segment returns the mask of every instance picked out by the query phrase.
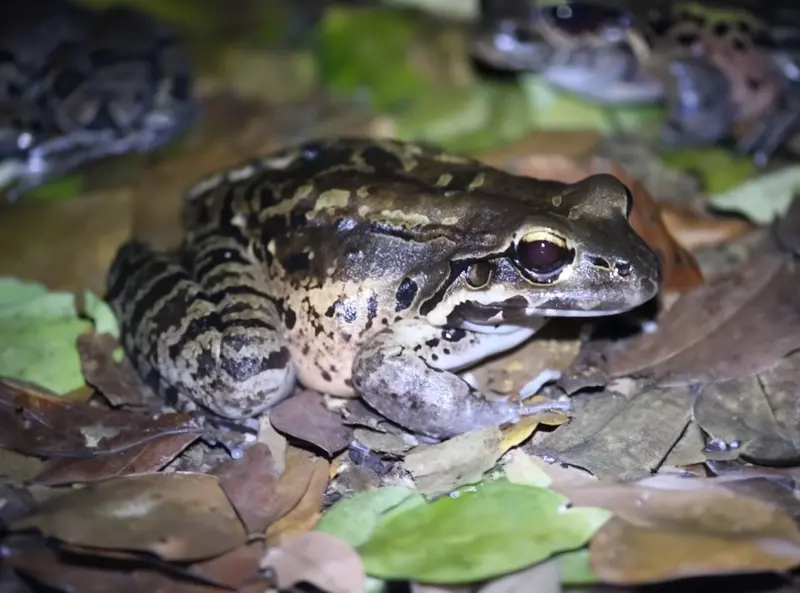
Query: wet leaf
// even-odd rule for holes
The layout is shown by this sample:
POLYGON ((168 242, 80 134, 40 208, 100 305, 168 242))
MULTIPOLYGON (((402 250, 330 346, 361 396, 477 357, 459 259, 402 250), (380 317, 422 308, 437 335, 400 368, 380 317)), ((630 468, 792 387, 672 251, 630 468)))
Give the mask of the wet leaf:
POLYGON ((416 507, 386 519, 379 524, 368 541, 358 548, 369 574, 383 579, 409 579, 435 584, 458 584, 478 581, 501 575, 530 566, 547 558, 553 554, 582 546, 611 515, 596 508, 563 508, 567 500, 552 491, 498 481, 481 484, 473 491, 463 491, 456 498, 442 497, 429 504, 416 507))
POLYGON ((3 340, 0 344, 0 375, 37 383, 59 394, 64 394, 81 387, 84 383, 75 343, 78 336, 92 327, 90 321, 78 318, 74 294, 63 292, 49 292, 44 286, 11 278, 0 278, 0 335, 13 336, 14 340, 3 340))
POLYGON ((763 464, 794 464, 800 457, 800 406, 797 395, 800 390, 800 354, 793 353, 759 375, 718 382, 703 387, 694 404, 694 416, 696 421, 711 438, 716 438, 728 443, 741 443, 735 451, 745 458, 763 464))
POLYGON ((328 593, 363 593, 365 586, 365 577, 363 563, 356 551, 347 543, 329 534, 318 532, 296 534, 284 540, 279 545, 268 550, 262 562, 262 567, 274 570, 278 588, 282 590, 289 589, 302 582, 308 583, 328 593))
POLYGON ((721 210, 737 212, 760 224, 768 224, 785 213, 800 188, 800 166, 795 165, 759 176, 733 188, 718 193, 712 192, 709 201, 713 206, 721 210))
POLYGON ((177 433, 154 437, 146 442, 140 443, 108 455, 101 455, 85 458, 64 457, 53 459, 47 462, 42 470, 32 479, 34 483, 53 486, 79 482, 92 482, 120 476, 149 473, 160 470, 168 464, 201 435, 197 433, 177 433))
POLYGON ((796 289, 799 271, 786 257, 764 248, 761 253, 746 261, 733 272, 681 296, 660 318, 658 331, 633 338, 624 350, 616 350, 609 354, 611 376, 640 375, 659 384, 672 386, 720 381, 748 376, 768 368, 787 353, 800 347, 800 294, 796 289))
POLYGON ((170 434, 200 434, 201 429, 190 416, 180 413, 169 413, 154 417, 150 415, 110 409, 79 402, 67 401, 51 395, 37 387, 12 382, 0 379, 0 446, 11 448, 24 453, 46 457, 87 457, 118 452, 170 434))
POLYGON ((532 448, 535 454, 551 456, 560 462, 586 469, 596 476, 626 480, 645 476, 657 469, 684 431, 690 417, 692 397, 685 389, 647 389, 629 398, 613 392, 582 394, 573 398, 574 416, 570 423, 549 434, 532 448))
POLYGON ((244 455, 241 459, 231 459, 224 462, 208 473, 218 477, 220 486, 228 497, 247 530, 251 534, 265 531, 272 514, 272 505, 275 497, 279 476, 268 448, 265 444, 256 443, 245 450, 244 455))
POLYGON ((594 505, 614 512, 615 516, 596 533, 590 545, 593 567, 601 581, 624 585, 648 583, 702 575, 729 574, 788 569, 800 564, 800 531, 792 519, 771 505, 715 486, 713 480, 688 480, 702 486, 690 490, 676 489, 663 480, 660 488, 618 484, 600 484, 560 490, 576 505, 594 505))
POLYGON ((455 490, 461 486, 478 482, 482 479, 484 473, 493 467, 505 451, 501 446, 503 439, 503 432, 497 427, 489 427, 479 430, 471 431, 434 445, 421 445, 407 454, 402 467, 411 474, 419 491, 429 497, 434 497, 455 490))
POLYGON ((352 428, 344 424, 341 414, 330 410, 326 406, 322 394, 309 390, 300 390, 270 410, 269 416, 272 426, 276 429, 291 436, 315 445, 332 456, 347 448, 352 437, 352 428))
POLYGON ((359 546, 366 541, 380 520, 391 513, 401 513, 408 509, 418 505, 425 504, 425 500, 417 491, 404 487, 385 487, 360 493, 337 502, 324 514, 315 529, 335 536, 355 547, 359 546))
POLYGON ((15 531, 33 529, 71 544, 91 547, 150 552, 168 560, 191 561, 222 554, 244 543, 246 533, 215 477, 202 474, 179 474, 175 473, 124 477, 90 485, 44 502, 34 514, 13 523, 10 527, 15 531))
POLYGON ((683 292, 703 283, 703 277, 698 264, 693 255, 675 240, 663 222, 659 206, 642 184, 620 166, 608 160, 596 157, 585 163, 577 162, 562 156, 550 154, 532 155, 518 164, 516 168, 517 173, 537 178, 554 179, 569 183, 574 183, 592 174, 601 173, 609 173, 620 179, 631 191, 633 202, 630 223, 633 228, 658 255, 662 263, 663 287, 665 291, 683 292))
POLYGON ((96 388, 111 405, 116 407, 121 405, 142 406, 153 399, 151 392, 147 389, 127 362, 120 362, 116 360, 119 345, 115 337, 109 334, 83 334, 78 337, 77 346, 81 363, 82 372, 86 382, 96 388))

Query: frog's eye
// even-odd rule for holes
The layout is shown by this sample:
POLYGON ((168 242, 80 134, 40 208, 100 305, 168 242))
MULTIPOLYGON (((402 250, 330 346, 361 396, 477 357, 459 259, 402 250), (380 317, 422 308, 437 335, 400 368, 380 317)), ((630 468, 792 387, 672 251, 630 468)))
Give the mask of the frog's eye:
POLYGON ((569 35, 578 35, 588 33, 604 33, 614 30, 621 30, 630 27, 630 15, 624 11, 590 2, 581 2, 577 1, 566 4, 553 5, 541 8, 541 14, 546 19, 556 28, 569 35))
POLYGON ((559 270, 572 261, 575 252, 568 248, 563 238, 548 231, 536 231, 524 235, 517 245, 517 256, 520 264, 526 269, 538 275, 550 274, 559 270))

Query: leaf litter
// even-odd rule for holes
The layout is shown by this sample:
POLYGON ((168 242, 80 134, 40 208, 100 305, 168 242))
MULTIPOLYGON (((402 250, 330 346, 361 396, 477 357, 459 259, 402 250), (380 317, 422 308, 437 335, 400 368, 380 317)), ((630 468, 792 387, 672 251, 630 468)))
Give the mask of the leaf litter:
MULTIPOLYGON (((360 405, 301 391, 266 416, 240 460, 212 454, 189 416, 147 410, 153 399, 115 355, 116 342, 98 313, 77 314, 73 294, 59 295, 71 332, 49 335, 45 315, 18 302, 43 342, 36 345, 39 368, 0 383, 0 443, 14 456, 0 457, 0 516, 10 529, 0 534, 0 550, 14 569, 57 590, 261 591, 309 583, 325 591, 380 591, 385 579, 410 579, 413 591, 559 591, 572 585, 639 585, 697 576, 787 571, 798 566, 797 437, 795 327, 792 286, 800 214, 790 206, 775 228, 782 250, 767 242, 726 275, 703 263, 698 250, 720 252, 755 229, 754 223, 713 213, 689 176, 640 159, 646 150, 600 156, 599 134, 549 132, 528 135, 482 158, 535 176, 554 178, 607 170, 624 180, 634 197, 633 225, 665 262, 665 294, 657 318, 640 311, 625 320, 626 335, 610 337, 562 327, 463 375, 496 395, 515 399, 571 393, 575 406, 569 417, 544 417, 470 433, 443 443, 429 443, 385 421, 360 405), (49 383, 41 372, 44 345, 60 340, 71 382, 49 383), (202 471, 180 471, 194 454, 202 471), (55 397, 71 390, 78 400, 55 397)), ((162 245, 173 243, 179 193, 197 172, 267 150, 286 136, 303 137, 297 130, 268 131, 284 115, 267 116, 261 107, 216 97, 214 108, 236 112, 243 125, 222 127, 178 157, 163 159, 124 196, 138 232, 162 245)), ((746 172, 715 156, 703 172, 706 187, 721 188, 746 172)), ((753 179, 739 210, 763 225, 768 220, 749 213, 768 180, 753 179)), ((383 124, 366 117, 356 127, 371 135, 383 124)))

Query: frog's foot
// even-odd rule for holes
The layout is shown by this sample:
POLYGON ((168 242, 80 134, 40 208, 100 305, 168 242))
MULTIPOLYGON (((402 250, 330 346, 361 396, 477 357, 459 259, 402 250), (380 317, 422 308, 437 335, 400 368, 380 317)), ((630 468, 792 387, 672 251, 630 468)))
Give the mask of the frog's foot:
POLYGON ((248 253, 247 246, 235 237, 213 235, 196 242, 183 258, 155 251, 140 242, 131 242, 121 248, 110 270, 107 298, 120 321, 123 345, 137 371, 164 398, 191 400, 208 412, 233 420, 241 420, 259 414, 287 396, 295 385, 295 373, 281 330, 280 315, 248 253), (192 262, 191 269, 183 265, 184 261, 192 262))
POLYGON ((451 371, 471 365, 486 357, 519 345, 533 334, 534 330, 527 328, 511 328, 507 333, 481 333, 469 330, 435 328, 419 318, 401 321, 377 334, 360 352, 353 364, 353 385, 367 403, 389 419, 412 431, 437 438, 446 438, 484 427, 517 421, 523 416, 555 409, 563 410, 569 407, 568 401, 527 406, 502 400, 489 399, 451 371))
POLYGON ((754 125, 737 144, 736 152, 741 155, 751 155, 756 165, 763 168, 775 152, 796 133, 800 130, 800 99, 768 115, 754 125))

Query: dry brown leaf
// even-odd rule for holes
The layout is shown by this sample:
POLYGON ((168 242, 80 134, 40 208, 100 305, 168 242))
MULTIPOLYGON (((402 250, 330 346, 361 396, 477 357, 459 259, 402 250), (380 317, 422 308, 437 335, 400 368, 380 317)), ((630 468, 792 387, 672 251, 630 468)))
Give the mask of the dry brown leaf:
POLYGON ((274 571, 279 589, 284 590, 291 588, 300 583, 308 583, 328 593, 363 593, 366 582, 364 567, 359 555, 349 544, 331 535, 322 532, 299 533, 286 538, 276 546, 269 548, 262 562, 262 567, 274 571))
POLYGON ((55 591, 90 593, 138 593, 142 591, 157 593, 222 593, 230 590, 209 586, 203 583, 177 578, 177 575, 148 568, 145 562, 133 566, 133 570, 125 569, 109 564, 105 556, 94 558, 95 564, 86 557, 60 553, 43 541, 24 542, 20 544, 13 540, 4 540, 4 563, 21 573, 55 591))
POLYGON ((531 451, 538 455, 547 455, 558 461, 582 468, 601 478, 627 480, 645 477, 658 468, 683 433, 690 418, 692 396, 683 389, 647 389, 628 398, 617 392, 585 393, 572 397, 574 414, 570 423, 546 435, 540 442, 531 444, 531 451))
POLYGON ((219 556, 193 564, 189 569, 189 573, 197 576, 211 583, 217 584, 237 591, 249 583, 262 581, 262 592, 267 582, 261 572, 260 565, 266 546, 262 540, 255 540, 219 556))
POLYGON ((633 206, 630 218, 631 226, 659 256, 662 262, 663 290, 681 292, 703 283, 703 278, 695 258, 671 236, 661 217, 659 207, 644 186, 617 164, 601 158, 594 158, 586 163, 577 162, 563 156, 550 154, 531 155, 516 166, 515 173, 538 178, 553 179, 568 183, 574 183, 592 174, 601 173, 609 173, 617 177, 630 189, 633 199, 633 206))
MULTIPOLYGON (((298 502, 275 522, 271 523, 266 532, 267 540, 271 545, 280 544, 286 537, 312 530, 320 518, 325 493, 330 477, 330 463, 323 458, 312 456, 304 458, 311 471, 309 478, 298 502)), ((287 468, 278 485, 278 499, 281 494, 284 481, 291 468, 291 463, 296 463, 298 458, 294 456, 287 456, 287 468)), ((296 495, 298 491, 293 489, 292 495, 296 495)))
POLYGON ((347 448, 352 437, 352 428, 344 424, 342 415, 327 408, 323 396, 318 392, 302 389, 270 410, 269 416, 271 424, 275 429, 301 440, 317 446, 331 456, 347 448))
POLYGON ((66 456, 71 457, 115 453, 169 434, 200 434, 201 429, 190 416, 180 413, 164 414, 158 417, 121 410, 110 409, 81 402, 70 402, 51 395, 39 387, 0 378, 0 445, 25 453, 46 457, 66 456))
POLYGON ((403 463, 403 468, 410 473, 419 491, 429 497, 434 497, 454 490, 463 485, 480 481, 484 473, 493 467, 505 451, 501 446, 505 434, 497 427, 489 427, 479 430, 471 431, 434 445, 421 445, 407 454, 403 463))
POLYGON ((117 340, 109 334, 98 335, 93 333, 84 333, 77 338, 77 347, 81 362, 82 370, 86 382, 96 388, 111 405, 115 407, 124 405, 141 406, 153 400, 152 394, 147 390, 131 367, 126 363, 118 363, 113 359, 113 354, 118 345, 117 340))
POLYGON ((694 419, 711 438, 719 439, 727 443, 740 442, 736 451, 742 458, 763 465, 777 464, 791 466, 800 463, 800 411, 797 395, 800 390, 800 353, 795 352, 760 374, 753 376, 717 382, 703 387, 694 403, 694 419))
POLYGON ((767 369, 789 352, 800 347, 800 294, 797 290, 799 270, 787 257, 767 250, 753 257, 732 273, 683 295, 660 317, 658 331, 634 337, 625 349, 609 352, 609 369, 612 376, 641 376, 662 385, 679 385, 703 383, 745 377, 767 369))
POLYGON ((186 474, 172 473, 117 478, 67 493, 44 502, 33 515, 23 518, 10 526, 14 531, 36 529, 49 536, 80 546, 151 552, 167 560, 191 561, 220 555, 245 543, 246 532, 215 477, 203 474, 186 474))
POLYGON ((167 434, 125 449, 112 454, 81 458, 65 457, 56 458, 46 462, 43 469, 32 479, 34 483, 53 486, 77 482, 92 482, 120 476, 149 473, 160 470, 174 459, 191 444, 199 438, 199 434, 167 434))
POLYGON ((691 207, 683 205, 665 203, 660 205, 660 211, 661 219, 671 235, 682 245, 690 250, 694 250, 712 246, 739 238, 754 230, 757 226, 748 220, 742 218, 724 217, 715 217, 698 211, 691 207))
POLYGON ((218 477, 221 486, 246 528, 249 534, 263 532, 273 514, 272 506, 274 502, 279 477, 267 445, 258 442, 245 450, 242 459, 228 459, 208 473, 218 477))
POLYGON ((800 530, 794 520, 771 505, 714 485, 713 479, 704 481, 704 487, 687 490, 604 483, 570 488, 554 487, 577 506, 598 506, 614 512, 615 516, 596 533, 590 545, 593 567, 602 581, 620 585, 651 583, 692 576, 742 573, 790 569, 800 564, 800 530))

